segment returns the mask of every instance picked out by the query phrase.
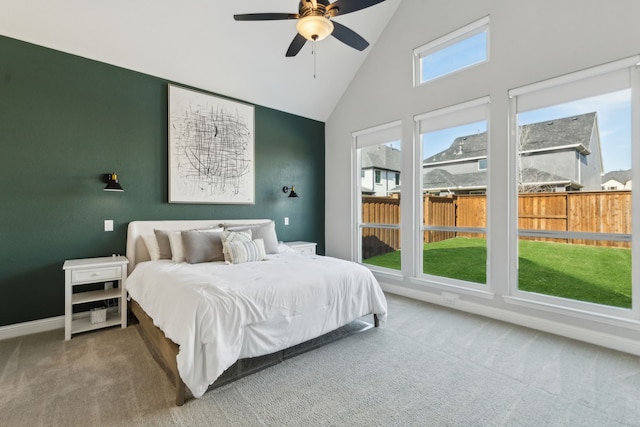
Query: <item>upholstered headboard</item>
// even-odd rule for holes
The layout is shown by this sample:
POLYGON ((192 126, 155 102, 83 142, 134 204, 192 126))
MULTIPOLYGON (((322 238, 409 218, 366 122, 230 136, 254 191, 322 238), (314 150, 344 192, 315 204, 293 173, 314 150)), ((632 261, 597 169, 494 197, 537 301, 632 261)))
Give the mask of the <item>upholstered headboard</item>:
POLYGON ((133 221, 128 224, 126 250, 126 256, 129 261, 128 268, 129 274, 134 269, 137 263, 150 260, 150 256, 143 238, 146 235, 154 235, 154 229, 174 231, 209 228, 217 226, 221 224, 231 224, 235 225, 267 223, 273 220, 268 219, 238 219, 228 220, 224 219, 222 220, 170 220, 148 221, 133 221))

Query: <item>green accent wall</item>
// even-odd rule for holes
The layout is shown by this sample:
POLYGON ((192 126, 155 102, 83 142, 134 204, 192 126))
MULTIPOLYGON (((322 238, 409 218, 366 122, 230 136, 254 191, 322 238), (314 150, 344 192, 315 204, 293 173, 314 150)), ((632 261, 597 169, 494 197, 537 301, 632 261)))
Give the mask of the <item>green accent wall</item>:
POLYGON ((255 160, 256 184, 254 205, 168 204, 167 83, 181 84, 0 36, 0 168, 2 179, 0 215, 0 326, 64 315, 64 276, 61 265, 67 259, 124 254, 127 224, 133 220, 190 219, 270 218, 275 219, 279 240, 305 240, 318 242, 318 253, 324 253, 324 123, 255 105, 255 160), (116 172, 125 191, 121 193, 103 192, 102 174, 116 172), (282 191, 282 186, 294 184, 300 197, 290 200, 282 191), (103 232, 104 219, 114 219, 114 232, 103 232), (290 226, 284 226, 284 216, 290 217, 290 226))

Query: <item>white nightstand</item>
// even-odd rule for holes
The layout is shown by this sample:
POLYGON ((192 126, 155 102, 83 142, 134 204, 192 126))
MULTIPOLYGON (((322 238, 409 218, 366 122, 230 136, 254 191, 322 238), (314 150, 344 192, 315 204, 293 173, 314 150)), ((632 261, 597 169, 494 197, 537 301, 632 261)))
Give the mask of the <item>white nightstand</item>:
POLYGON ((292 241, 290 242, 283 242, 288 246, 293 249, 299 252, 312 254, 316 254, 316 249, 317 243, 312 242, 300 241, 292 241))
POLYGON ((73 334, 116 325, 126 328, 127 324, 126 293, 124 282, 127 276, 127 269, 128 259, 123 256, 106 257, 66 260, 63 266, 65 273, 65 340, 70 340, 73 334), (73 305, 106 300, 114 299, 118 301, 117 314, 107 310, 106 322, 91 323, 90 311, 73 314, 73 305), (82 285, 93 284, 103 282, 115 282, 113 288, 96 290, 82 291, 82 285))

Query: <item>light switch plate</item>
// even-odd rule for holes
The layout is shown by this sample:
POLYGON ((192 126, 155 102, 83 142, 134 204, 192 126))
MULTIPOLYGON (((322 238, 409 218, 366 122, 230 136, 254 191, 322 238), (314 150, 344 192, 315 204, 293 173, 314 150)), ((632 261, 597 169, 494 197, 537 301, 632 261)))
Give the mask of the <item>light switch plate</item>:
POLYGON ((114 220, 104 220, 104 231, 106 232, 113 231, 113 226, 114 228, 113 221, 114 220))

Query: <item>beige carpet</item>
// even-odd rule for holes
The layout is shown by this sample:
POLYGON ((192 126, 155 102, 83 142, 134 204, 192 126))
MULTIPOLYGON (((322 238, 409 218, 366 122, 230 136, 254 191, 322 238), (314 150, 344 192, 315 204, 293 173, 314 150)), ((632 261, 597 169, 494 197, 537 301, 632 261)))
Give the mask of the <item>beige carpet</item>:
POLYGON ((0 426, 317 426, 640 426, 640 358, 629 355, 395 296, 389 295, 390 319, 380 327, 347 337, 215 390, 178 408, 173 405, 173 388, 162 370, 158 367, 133 327, 81 334, 66 343, 60 330, 0 342, 0 426))

